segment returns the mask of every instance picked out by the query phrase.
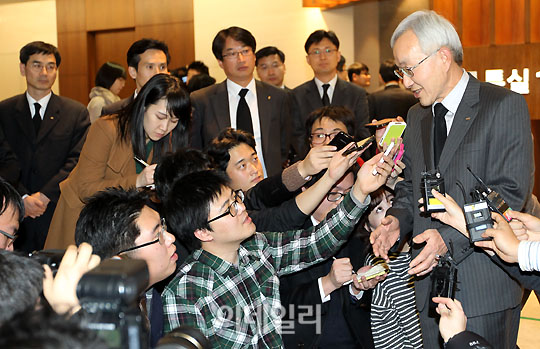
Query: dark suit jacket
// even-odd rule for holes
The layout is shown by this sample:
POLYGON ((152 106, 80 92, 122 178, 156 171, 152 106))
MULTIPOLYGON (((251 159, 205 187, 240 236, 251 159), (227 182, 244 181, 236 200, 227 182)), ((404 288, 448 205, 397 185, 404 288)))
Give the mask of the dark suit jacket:
MULTIPOLYGON (((306 144, 306 131, 305 126, 307 118, 311 112, 323 106, 321 98, 314 79, 304 83, 293 89, 295 104, 293 111, 293 145, 299 154, 303 154, 307 153, 306 144)), ((356 122, 356 129, 355 138, 362 139, 370 135, 369 131, 364 126, 369 120, 368 104, 365 90, 361 87, 342 80, 338 78, 336 84, 331 103, 331 105, 342 106, 349 108, 354 113, 356 122)))
MULTIPOLYGON (((487 83, 480 82, 471 75, 455 117, 440 158, 439 168, 445 183, 446 191, 462 206, 464 202, 463 196, 456 184, 457 179, 462 183, 467 194, 478 184, 466 168, 467 164, 490 187, 499 193, 514 210, 521 210, 531 191, 530 174, 533 169, 531 131, 527 105, 523 97, 506 89, 487 83)), ((453 245, 453 256, 458 264, 458 290, 455 297, 462 302, 468 316, 478 316, 501 311, 517 306, 521 300, 521 287, 512 279, 483 252, 471 245, 468 239, 454 229, 428 217, 420 216, 417 200, 421 197, 420 183, 421 171, 433 168, 432 122, 433 118, 431 107, 423 107, 418 103, 408 112, 408 124, 404 136, 405 151, 404 158, 405 167, 404 174, 405 180, 397 184, 393 207, 386 213, 399 218, 402 241, 410 233, 415 236, 431 228, 438 229, 447 246, 453 245)), ((419 312, 427 310, 425 306, 430 288, 429 275, 416 280, 416 299, 419 312)), ((412 251, 413 259, 421 250, 421 246, 414 245, 412 251)))
POLYGON ((406 120, 408 109, 418 102, 413 93, 400 87, 399 85, 388 85, 383 90, 375 92, 369 95, 368 98, 370 121, 373 119, 381 120, 385 118, 393 118, 400 116, 406 120))
POLYGON ((25 218, 21 227, 21 245, 23 249, 42 248, 55 207, 60 195, 59 183, 66 178, 77 163, 90 121, 86 107, 79 103, 70 99, 52 94, 37 136, 34 130, 28 102, 25 94, 21 94, 0 102, 0 126, 4 131, 7 141, 17 157, 21 170, 21 174, 18 189, 21 195, 42 192, 51 200, 44 214, 36 219, 25 218), (27 248, 25 234, 29 239, 27 248), (35 238, 39 240, 33 246, 35 238))
MULTIPOLYGON (((362 299, 355 301, 351 300, 348 286, 344 286, 331 293, 331 297, 336 298, 341 302, 331 304, 341 304, 340 309, 329 310, 331 302, 322 303, 319 290, 318 279, 326 275, 334 260, 332 258, 296 273, 280 277, 280 294, 286 317, 282 320, 287 321, 291 312, 291 307, 294 307, 294 334, 283 333, 284 347, 289 348, 316 348, 321 336, 316 333, 316 311, 311 312, 313 316, 304 316, 303 321, 299 321, 301 314, 306 314, 305 305, 321 305, 321 316, 320 320, 321 329, 329 322, 328 313, 336 311, 342 313, 358 348, 373 348, 373 341, 371 333, 369 308, 371 300, 371 292, 366 290, 362 299)), ((353 234, 336 254, 336 258, 349 257, 355 271, 364 265, 366 253, 365 240, 353 234)), ((311 226, 310 220, 305 227, 311 226)))
MULTIPOLYGON (((289 108, 287 94, 284 90, 256 80, 256 86, 263 154, 266 169, 269 176, 280 173, 288 154, 290 141, 289 108)), ((203 149, 225 128, 231 126, 230 119, 227 86, 225 81, 191 93, 191 99, 193 107, 193 118, 191 146, 198 149, 203 149)))
POLYGON ((17 187, 20 176, 20 167, 18 161, 9 144, 7 141, 2 128, 0 126, 0 177, 1 177, 15 187, 17 187))
POLYGON ((119 101, 113 103, 102 108, 101 116, 107 115, 116 114, 122 109, 132 102, 134 98, 135 98, 133 93, 131 96, 123 99, 119 101))

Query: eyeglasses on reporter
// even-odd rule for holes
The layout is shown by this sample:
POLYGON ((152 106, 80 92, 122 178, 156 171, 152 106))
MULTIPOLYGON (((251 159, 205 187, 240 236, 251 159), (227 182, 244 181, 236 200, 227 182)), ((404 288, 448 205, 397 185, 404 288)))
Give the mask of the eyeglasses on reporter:
POLYGON ((165 232, 167 232, 167 227, 166 223, 165 218, 161 218, 161 222, 160 224, 161 226, 158 234, 158 238, 154 240, 140 245, 125 249, 117 253, 120 254, 133 251, 141 248, 155 244, 159 242, 161 246, 162 245, 165 245, 165 232))
POLYGON ((341 131, 338 131, 340 130, 328 133, 317 132, 313 133, 310 136, 312 145, 313 144, 323 144, 326 140, 327 139, 331 140, 341 131))
POLYGON ((18 236, 14 234, 10 234, 2 230, 0 230, 0 234, 4 235, 5 236, 9 239, 10 239, 9 244, 8 242, 7 247, 9 247, 13 245, 18 236))
POLYGON ((243 191, 240 189, 234 192, 234 200, 229 206, 227 210, 223 213, 207 221, 207 223, 210 223, 214 221, 224 217, 228 215, 235 217, 237 214, 239 210, 239 204, 243 202, 245 197, 243 191))

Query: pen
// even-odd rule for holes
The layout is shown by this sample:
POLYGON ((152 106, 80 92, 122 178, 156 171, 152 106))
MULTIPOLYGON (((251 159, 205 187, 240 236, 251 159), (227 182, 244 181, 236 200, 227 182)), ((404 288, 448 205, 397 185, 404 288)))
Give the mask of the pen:
POLYGON ((134 160, 135 160, 141 164, 142 166, 147 167, 150 165, 144 161, 136 156, 134 156, 134 160))

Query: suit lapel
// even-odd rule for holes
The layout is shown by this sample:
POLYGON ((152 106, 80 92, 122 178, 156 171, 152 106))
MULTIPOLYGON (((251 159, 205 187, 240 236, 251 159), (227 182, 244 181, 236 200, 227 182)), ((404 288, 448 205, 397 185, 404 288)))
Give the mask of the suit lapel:
POLYGON ((461 102, 459 105, 453 120, 452 125, 443 149, 439 165, 441 172, 445 171, 450 163, 465 135, 468 131, 474 120, 478 114, 478 108, 474 107, 479 103, 479 91, 480 83, 473 77, 469 75, 469 81, 461 102))
POLYGON ((37 135, 37 141, 38 143, 52 130, 59 120, 61 116, 60 111, 60 98, 53 93, 50 99, 41 124, 39 131, 37 135))
POLYGON ((15 108, 16 112, 15 119, 23 133, 29 140, 33 140, 35 137, 33 129, 32 117, 28 103, 25 92, 23 93, 18 100, 15 108))
POLYGON ((347 82, 344 81, 338 78, 337 80, 332 98, 331 105, 345 105, 345 101, 347 100, 346 92, 347 94, 346 86, 345 86, 347 82))
POLYGON ((256 87, 259 121, 262 143, 262 149, 270 149, 270 128, 272 116, 273 109, 272 108, 273 105, 272 100, 272 96, 270 92, 261 82, 256 80, 256 87))
POLYGON ((218 126, 218 130, 223 130, 223 129, 231 126, 230 117, 228 95, 226 84, 226 80, 216 86, 215 93, 215 98, 210 98, 214 112, 215 118, 218 126))
MULTIPOLYGON (((309 104, 310 106, 309 110, 311 111, 321 107, 323 106, 321 98, 315 82, 313 78, 308 85, 305 96, 306 100, 309 104)), ((305 117, 307 118, 307 114, 305 117)))

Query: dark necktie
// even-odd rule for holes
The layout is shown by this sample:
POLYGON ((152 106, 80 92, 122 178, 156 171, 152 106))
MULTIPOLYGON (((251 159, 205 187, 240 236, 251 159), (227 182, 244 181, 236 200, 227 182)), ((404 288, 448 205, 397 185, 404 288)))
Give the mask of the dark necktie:
POLYGON ((42 120, 39 112, 41 107, 42 106, 38 103, 34 103, 35 109, 35 113, 33 117, 33 123, 36 136, 37 135, 39 130, 40 126, 42 120))
POLYGON ((330 103, 329 97, 327 92, 330 86, 330 84, 323 84, 322 87, 323 87, 323 91, 322 102, 323 106, 328 106, 330 103))
POLYGON ((253 134, 253 129, 251 115, 249 107, 245 98, 246 95, 249 90, 245 88, 241 89, 239 93, 240 99, 237 110, 237 128, 253 134))
POLYGON ((434 121, 434 160, 435 168, 437 168, 439 163, 440 156, 442 152, 447 136, 447 130, 446 125, 445 116, 449 110, 441 103, 437 103, 434 107, 435 120, 434 121))

